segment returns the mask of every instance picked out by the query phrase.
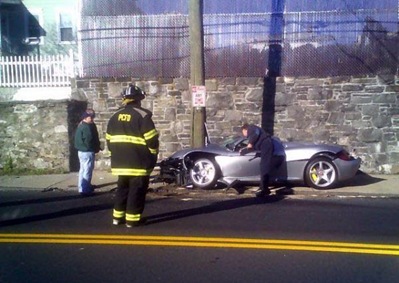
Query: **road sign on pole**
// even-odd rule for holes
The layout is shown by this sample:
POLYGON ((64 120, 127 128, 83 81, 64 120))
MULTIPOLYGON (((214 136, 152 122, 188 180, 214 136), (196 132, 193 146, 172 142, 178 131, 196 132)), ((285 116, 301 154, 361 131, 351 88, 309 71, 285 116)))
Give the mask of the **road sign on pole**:
POLYGON ((192 106, 195 107, 205 107, 206 105, 206 87, 204 86, 192 86, 192 106))

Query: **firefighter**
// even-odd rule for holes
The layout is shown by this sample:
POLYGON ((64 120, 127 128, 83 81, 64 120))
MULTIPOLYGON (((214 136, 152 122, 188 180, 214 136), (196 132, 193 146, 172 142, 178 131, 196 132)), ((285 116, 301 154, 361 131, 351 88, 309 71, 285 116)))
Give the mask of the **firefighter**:
POLYGON ((111 173, 118 176, 116 195, 113 212, 113 225, 125 224, 128 228, 145 224, 145 219, 141 217, 144 210, 146 194, 148 189, 150 175, 156 163, 159 144, 158 133, 152 119, 152 113, 148 110, 141 107, 141 102, 145 97, 145 93, 137 86, 130 84, 122 93, 122 103, 123 107, 113 114, 108 123, 106 135, 107 146, 111 153, 111 173))

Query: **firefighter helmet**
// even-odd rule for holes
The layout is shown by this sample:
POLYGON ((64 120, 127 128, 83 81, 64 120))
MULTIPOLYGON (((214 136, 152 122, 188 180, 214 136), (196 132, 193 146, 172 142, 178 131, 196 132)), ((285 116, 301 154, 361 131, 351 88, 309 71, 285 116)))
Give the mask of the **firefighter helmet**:
POLYGON ((138 87, 132 84, 131 83, 128 87, 123 90, 122 94, 122 98, 125 99, 131 99, 135 101, 137 101, 141 100, 145 98, 145 92, 143 91, 138 87))

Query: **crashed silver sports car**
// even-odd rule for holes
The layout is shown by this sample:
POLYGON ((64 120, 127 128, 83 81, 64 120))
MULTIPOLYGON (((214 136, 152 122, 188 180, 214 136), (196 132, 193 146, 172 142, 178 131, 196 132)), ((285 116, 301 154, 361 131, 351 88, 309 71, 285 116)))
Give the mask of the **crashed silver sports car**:
MULTIPOLYGON (((239 150, 247 146, 248 140, 243 137, 231 137, 218 144, 211 143, 201 148, 194 148, 181 150, 159 163, 160 173, 156 180, 168 183, 175 183, 182 186, 187 185, 192 185, 197 188, 209 189, 214 188, 217 183, 221 183, 228 187, 238 184, 259 184, 260 180, 259 169, 260 158, 256 151, 240 156, 239 150)), ((270 178, 271 182, 285 185, 290 184, 306 185, 318 189, 330 189, 336 187, 339 182, 349 179, 355 176, 360 166, 361 160, 350 155, 343 147, 338 145, 292 142, 283 143, 285 150, 285 160, 274 168, 270 178)))

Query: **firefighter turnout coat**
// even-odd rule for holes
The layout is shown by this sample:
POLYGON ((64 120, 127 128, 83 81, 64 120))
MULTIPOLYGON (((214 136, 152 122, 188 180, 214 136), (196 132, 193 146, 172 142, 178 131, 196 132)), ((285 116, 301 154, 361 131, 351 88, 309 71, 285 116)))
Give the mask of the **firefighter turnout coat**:
POLYGON ((106 139, 108 147, 111 153, 111 170, 113 175, 126 176, 149 176, 151 173, 156 163, 159 145, 159 138, 158 133, 152 120, 152 113, 148 110, 141 107, 133 103, 129 103, 124 107, 117 111, 110 119, 107 126, 106 139))

